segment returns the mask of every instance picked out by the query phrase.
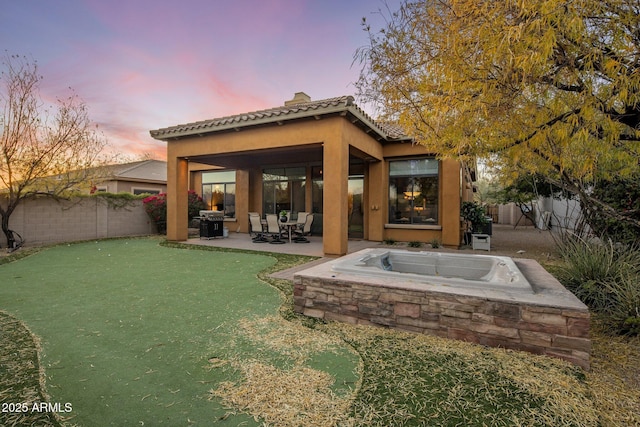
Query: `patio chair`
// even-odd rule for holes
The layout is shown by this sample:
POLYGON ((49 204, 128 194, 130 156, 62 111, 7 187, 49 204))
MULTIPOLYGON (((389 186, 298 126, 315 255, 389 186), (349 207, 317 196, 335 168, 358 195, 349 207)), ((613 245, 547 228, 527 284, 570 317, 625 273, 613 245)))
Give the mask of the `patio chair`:
POLYGON ((309 212, 298 212, 296 223, 298 224, 298 228, 301 229, 302 229, 306 221, 306 219, 309 214, 309 212))
POLYGON ((301 228, 294 231, 295 236, 294 241, 296 243, 311 243, 307 238, 307 236, 311 235, 311 227, 313 222, 314 216, 313 214, 307 214, 305 220, 305 221, 301 228))
POLYGON ((280 226, 278 222, 278 215, 274 214, 266 214, 267 226, 267 234, 273 239, 268 243, 275 244, 282 244, 286 242, 281 239, 281 230, 280 226))
POLYGON ((250 231, 249 233, 254 243, 264 243, 269 242, 265 235, 264 228, 261 222, 261 218, 257 212, 249 212, 250 231))

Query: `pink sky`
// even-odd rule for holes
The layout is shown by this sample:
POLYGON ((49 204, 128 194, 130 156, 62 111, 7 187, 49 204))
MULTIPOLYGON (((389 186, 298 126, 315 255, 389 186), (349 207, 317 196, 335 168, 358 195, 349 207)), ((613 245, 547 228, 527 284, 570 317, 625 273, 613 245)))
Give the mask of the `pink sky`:
MULTIPOLYGON (((0 39, 8 54, 26 55, 37 61, 42 76, 41 95, 45 100, 68 96, 71 88, 87 104, 91 117, 116 149, 133 158, 151 152, 157 158, 165 159, 165 144, 150 137, 148 130, 278 106, 301 90, 316 99, 355 94, 354 84, 361 68, 358 63, 352 64, 356 49, 366 44, 367 36, 359 24, 364 16, 378 29, 383 22, 378 10, 387 10, 383 0, 190 0, 174 1, 152 0, 29 0, 4 2, 0 20, 0 39)), ((400 0, 388 0, 389 7, 395 11, 400 0)))

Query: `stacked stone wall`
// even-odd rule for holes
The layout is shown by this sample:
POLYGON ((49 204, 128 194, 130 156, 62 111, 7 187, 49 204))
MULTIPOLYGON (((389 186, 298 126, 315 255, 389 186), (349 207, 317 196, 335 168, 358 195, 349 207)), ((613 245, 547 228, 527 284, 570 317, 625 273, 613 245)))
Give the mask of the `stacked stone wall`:
POLYGON ((420 291, 376 286, 336 279, 302 277, 296 276, 294 288, 294 305, 296 311, 307 316, 355 324, 382 326, 476 343, 489 346, 520 350, 564 359, 588 370, 591 347, 589 336, 590 317, 588 310, 542 306, 512 302, 504 300, 429 291, 420 291))

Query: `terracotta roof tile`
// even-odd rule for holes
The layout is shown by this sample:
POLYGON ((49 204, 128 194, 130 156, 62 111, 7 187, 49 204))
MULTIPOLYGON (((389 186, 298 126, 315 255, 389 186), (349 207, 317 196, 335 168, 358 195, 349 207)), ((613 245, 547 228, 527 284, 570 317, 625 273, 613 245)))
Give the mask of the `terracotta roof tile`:
POLYGON ((217 118, 173 126, 150 131, 151 136, 156 139, 163 140, 230 129, 236 129, 249 126, 272 123, 280 121, 289 120, 317 115, 348 111, 357 116, 366 125, 380 133, 383 138, 391 140, 408 138, 397 125, 385 123, 377 123, 356 105, 352 96, 342 96, 320 100, 296 103, 273 108, 217 118))

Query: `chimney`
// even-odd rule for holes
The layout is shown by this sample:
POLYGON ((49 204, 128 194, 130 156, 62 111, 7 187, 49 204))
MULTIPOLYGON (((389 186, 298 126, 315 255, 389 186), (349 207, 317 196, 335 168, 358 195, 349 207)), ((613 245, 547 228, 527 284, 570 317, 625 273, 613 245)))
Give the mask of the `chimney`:
POLYGON ((296 92, 294 95, 293 99, 289 100, 290 101, 285 101, 284 106, 288 106, 298 104, 311 102, 311 100, 310 96, 303 92, 296 92))

